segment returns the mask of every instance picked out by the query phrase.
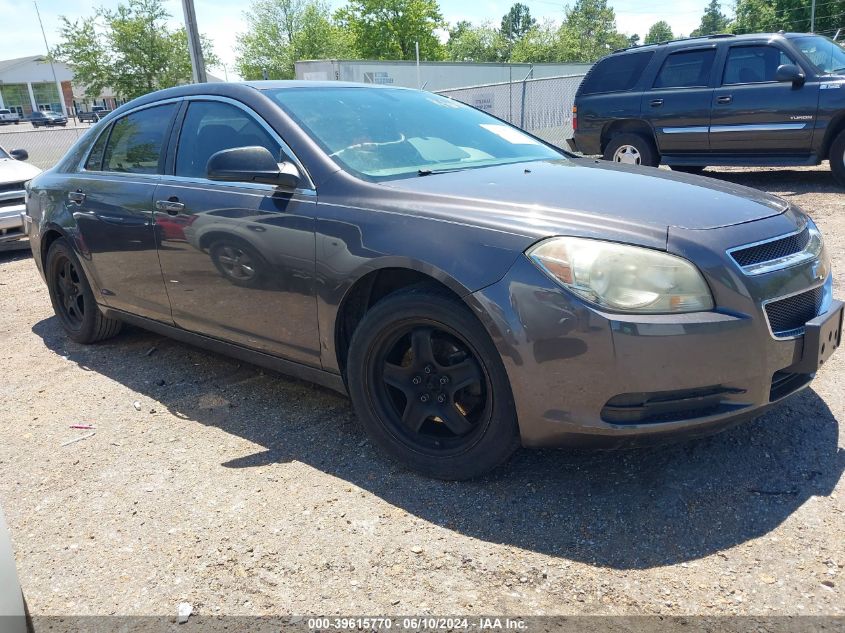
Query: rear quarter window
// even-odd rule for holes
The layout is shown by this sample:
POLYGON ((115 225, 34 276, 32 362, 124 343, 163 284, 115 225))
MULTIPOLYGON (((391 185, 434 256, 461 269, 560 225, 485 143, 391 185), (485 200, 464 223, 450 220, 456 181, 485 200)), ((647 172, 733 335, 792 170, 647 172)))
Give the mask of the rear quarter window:
POLYGON ((627 91, 632 89, 638 82, 644 70, 654 55, 654 51, 645 51, 638 53, 631 53, 620 55, 612 55, 604 58, 597 63, 585 78, 579 90, 580 95, 627 91))

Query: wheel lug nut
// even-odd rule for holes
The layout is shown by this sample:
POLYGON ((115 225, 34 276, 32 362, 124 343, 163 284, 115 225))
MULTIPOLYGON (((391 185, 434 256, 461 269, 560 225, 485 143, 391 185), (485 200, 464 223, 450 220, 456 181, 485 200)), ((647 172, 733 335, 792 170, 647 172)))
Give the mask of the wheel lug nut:
POLYGON ((415 385, 419 385, 420 384, 422 380, 420 376, 414 376, 412 379, 412 383, 415 385))
POLYGON ((437 400, 438 403, 443 404, 445 401, 445 397, 443 394, 439 394, 441 395, 438 395, 437 400))
POLYGON ((431 374, 433 370, 432 366, 431 365, 427 365, 424 370, 426 374, 431 374))
POLYGON ((450 379, 446 376, 441 376, 439 380, 439 384, 444 385, 448 384, 449 380, 450 379))
POLYGON ((420 401, 424 403, 429 401, 429 396, 428 394, 424 394, 420 396, 420 401))

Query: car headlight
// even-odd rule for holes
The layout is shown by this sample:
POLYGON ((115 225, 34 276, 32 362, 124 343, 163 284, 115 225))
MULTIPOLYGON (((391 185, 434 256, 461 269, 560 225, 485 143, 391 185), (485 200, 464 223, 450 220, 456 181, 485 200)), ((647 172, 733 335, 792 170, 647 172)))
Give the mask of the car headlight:
POLYGON ((667 253, 645 248, 585 238, 555 237, 537 243, 526 251, 526 255, 556 281, 583 299, 600 307, 617 311, 639 313, 679 313, 711 310, 714 306, 712 295, 707 284, 698 269, 687 260, 667 253))

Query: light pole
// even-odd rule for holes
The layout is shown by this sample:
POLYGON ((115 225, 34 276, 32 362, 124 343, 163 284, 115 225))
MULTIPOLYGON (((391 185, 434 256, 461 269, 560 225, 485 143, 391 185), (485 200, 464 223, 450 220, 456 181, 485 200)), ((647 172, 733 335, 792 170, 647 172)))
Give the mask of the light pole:
POLYGON ((197 27, 196 17, 193 0, 182 0, 189 51, 192 67, 192 77, 194 83, 203 83, 207 82, 207 76, 201 47, 201 43, 197 27))
POLYGON ((812 0, 811 9, 811 26, 810 30, 811 32, 815 32, 815 18, 816 0, 812 0))
MULTIPOLYGON (((63 98, 61 85, 58 81, 52 57, 47 40, 46 35, 41 18, 37 0, 33 0, 43 39, 47 53, 48 60, 50 65, 53 78, 57 89, 59 102, 62 108, 62 114, 67 116, 67 107, 63 98)), ((37 104, 33 103, 32 105, 37 108, 37 104)))

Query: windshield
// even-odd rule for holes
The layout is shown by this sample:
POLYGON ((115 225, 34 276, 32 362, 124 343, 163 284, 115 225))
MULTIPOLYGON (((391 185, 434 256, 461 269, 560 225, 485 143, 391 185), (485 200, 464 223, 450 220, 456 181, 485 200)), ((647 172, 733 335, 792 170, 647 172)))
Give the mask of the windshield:
POLYGON ((845 49, 826 37, 820 36, 797 37, 793 41, 796 45, 822 73, 837 73, 845 70, 845 49))
POLYGON ((336 88, 319 87, 272 90, 268 92, 330 156, 351 172, 376 180, 430 174, 442 170, 454 170, 548 159, 560 159, 565 156, 515 128, 461 103, 431 93, 400 89, 336 88))

